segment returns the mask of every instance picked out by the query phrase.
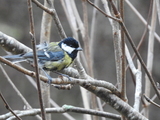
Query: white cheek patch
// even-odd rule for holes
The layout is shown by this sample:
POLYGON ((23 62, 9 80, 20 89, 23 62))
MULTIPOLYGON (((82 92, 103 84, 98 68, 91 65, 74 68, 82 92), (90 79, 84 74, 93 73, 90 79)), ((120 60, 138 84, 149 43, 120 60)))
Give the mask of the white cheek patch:
POLYGON ((62 49, 70 54, 75 50, 75 48, 65 45, 67 44, 62 43, 61 48, 62 46, 62 49))

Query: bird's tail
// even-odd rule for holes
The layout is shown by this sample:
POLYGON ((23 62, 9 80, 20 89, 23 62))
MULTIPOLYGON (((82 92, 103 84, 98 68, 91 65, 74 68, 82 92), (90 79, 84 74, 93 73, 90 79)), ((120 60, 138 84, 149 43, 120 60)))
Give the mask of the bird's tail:
POLYGON ((27 60, 21 56, 23 55, 20 54, 16 55, 7 55, 2 57, 14 63, 17 63, 22 62, 27 60))

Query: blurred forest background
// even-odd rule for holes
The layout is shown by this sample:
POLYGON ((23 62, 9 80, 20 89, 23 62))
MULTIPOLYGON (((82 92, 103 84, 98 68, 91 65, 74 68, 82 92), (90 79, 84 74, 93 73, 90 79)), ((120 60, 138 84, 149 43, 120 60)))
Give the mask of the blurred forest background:
MULTIPOLYGON (((103 15, 99 11, 97 14, 97 23, 96 32, 94 35, 95 42, 93 50, 93 64, 94 78, 107 81, 112 83, 112 84, 116 85, 116 74, 115 59, 113 41, 113 35, 111 26, 108 19, 103 15)), ((31 47, 30 37, 29 32, 29 21, 27 4, 27 0, 0 0, 0 31, 18 40, 27 46, 31 47)), ((38 97, 36 89, 28 82, 23 74, 17 71, 10 67, 3 65, 8 74, 12 79, 14 83, 24 96, 34 109, 39 107, 38 97)), ((79 86, 75 86, 70 90, 58 90, 51 86, 51 97, 55 102, 61 106, 65 104, 74 105, 74 106, 83 107, 83 104, 79 86)), ((145 28, 145 26, 142 22, 128 5, 125 1, 124 7, 125 9, 124 13, 125 24, 130 34, 136 45, 138 44, 141 38, 145 28)), ((0 89, 6 99, 12 108, 13 109, 23 109, 24 105, 6 79, 0 71, 0 89)), ((152 74, 155 81, 160 83, 160 63, 160 47, 159 42, 155 38, 154 49, 154 58, 152 74)), ((68 22, 61 4, 60 0, 55 0, 54 2, 55 8, 65 31, 67 36, 73 36, 73 35, 68 22)), ((150 2, 149 0, 129 0, 132 4, 142 16, 146 21, 148 14, 149 10, 150 2)), ((43 11, 34 4, 33 5, 34 15, 35 29, 37 44, 39 43, 41 24, 42 13, 43 11)), ((128 103, 133 107, 134 97, 134 86, 131 75, 129 69, 126 74, 127 86, 127 91, 128 103)), ((145 36, 144 41, 139 51, 145 63, 146 63, 147 56, 148 38, 149 35, 148 32, 145 36)), ((149 112, 150 119, 159 120, 160 116, 160 109, 151 105, 150 108, 150 114, 149 112)), ((51 41, 60 41, 60 37, 53 21, 52 28, 51 37, 51 41)), ((93 7, 88 4, 87 6, 88 12, 89 30, 89 34, 90 34, 92 15, 93 11, 93 7)), ((79 13, 83 20, 83 15, 82 0, 75 0, 76 5, 79 13)), ((4 107, 4 103, 0 99, 0 115, 8 112, 4 107)), ((83 115, 78 114, 74 113, 69 113, 78 120, 83 119, 83 115)), ((117 113, 116 111, 107 105, 105 105, 105 110, 111 112, 117 113)), ((55 114, 54 117, 58 119, 67 119, 60 114, 55 114)), ((6 52, 0 47, 0 56, 6 55, 6 52)), ((126 39, 131 55, 134 53, 130 45, 126 39)), ((159 22, 156 28, 157 34, 160 34, 159 22)), ((33 70, 27 63, 23 63, 27 68, 33 70)), ((100 1, 99 3, 99 7, 104 10, 103 5, 100 1)), ((83 48, 83 42, 80 36, 79 40, 83 48)), ((36 119, 32 117, 23 117, 25 119, 36 119)), ((145 79, 143 70, 142 68, 143 80, 143 84, 145 79)), ((159 100, 155 100, 155 102, 160 103, 159 100)), ((38 0, 42 3, 43 3, 43 0, 38 0)), ((154 94, 154 91, 151 96, 151 98, 154 94)))

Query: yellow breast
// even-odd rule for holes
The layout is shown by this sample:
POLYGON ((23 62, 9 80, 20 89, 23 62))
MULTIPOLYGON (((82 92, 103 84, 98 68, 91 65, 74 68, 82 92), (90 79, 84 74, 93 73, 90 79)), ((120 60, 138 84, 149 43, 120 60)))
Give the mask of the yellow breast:
POLYGON ((68 67, 72 62, 72 60, 66 52, 64 58, 60 59, 62 60, 54 61, 49 61, 45 63, 44 67, 45 69, 50 71, 54 70, 59 71, 63 69, 68 67))

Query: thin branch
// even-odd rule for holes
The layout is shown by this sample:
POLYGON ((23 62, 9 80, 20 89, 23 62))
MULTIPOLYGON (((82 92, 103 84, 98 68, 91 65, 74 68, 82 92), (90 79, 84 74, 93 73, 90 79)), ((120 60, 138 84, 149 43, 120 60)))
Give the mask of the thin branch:
POLYGON ((61 24, 55 9, 50 9, 46 7, 36 0, 32 0, 32 3, 33 1, 36 5, 49 14, 52 15, 52 16, 57 28, 61 38, 63 39, 66 38, 66 35, 61 24))
MULTIPOLYGON (((104 7, 105 11, 107 14, 107 15, 111 16, 111 13, 109 8, 108 1, 106 0, 101 0, 104 7)), ((108 18, 109 21, 111 25, 113 24, 113 20, 110 18, 108 18)), ((95 8, 96 8, 96 7, 95 6, 95 8)), ((98 11, 98 10, 97 9, 97 11, 98 11)), ((102 11, 102 10, 101 9, 101 11, 102 11)))
POLYGON ((15 117, 16 118, 19 120, 23 120, 18 116, 17 115, 11 108, 3 96, 1 92, 0 91, 0 96, 4 103, 7 110, 8 109, 15 117))
POLYGON ((28 8, 29 12, 30 26, 30 32, 32 45, 33 49, 34 60, 36 75, 37 85, 38 91, 39 101, 41 109, 42 119, 45 120, 46 120, 45 116, 45 112, 43 102, 41 88, 40 83, 39 72, 38 63, 36 49, 36 44, 35 35, 34 26, 33 13, 31 0, 28 0, 28 8))
MULTIPOLYGON (((76 113, 87 114, 94 115, 98 116, 112 119, 116 120, 120 120, 120 115, 110 113, 101 111, 94 110, 90 109, 86 109, 78 107, 76 107, 68 105, 63 105, 62 107, 56 108, 45 108, 46 113, 60 113, 71 112, 76 113)), ((16 111, 18 110, 14 111, 19 116, 23 117, 22 116, 24 117, 25 116, 31 116, 36 115, 41 113, 41 110, 39 109, 29 109, 31 110, 16 111)), ((8 119, 7 118, 11 120, 12 119, 14 119, 14 116, 10 116, 12 115, 10 114, 6 113, 8 114, 0 115, 0 120, 4 119, 8 119)))
POLYGON ((102 10, 98 7, 95 5, 94 6, 94 2, 93 4, 90 0, 87 0, 88 3, 94 7, 104 15, 107 17, 112 19, 118 22, 119 20, 120 22, 120 20, 116 18, 106 14, 106 13, 102 11, 104 10, 102 10))
POLYGON ((145 95, 143 95, 146 100, 150 103, 156 106, 156 107, 160 108, 160 105, 151 100, 151 99, 144 94, 145 95))
POLYGON ((120 116, 118 115, 106 112, 89 109, 86 109, 78 107, 71 106, 65 105, 62 106, 62 107, 69 112, 74 112, 78 113, 89 114, 103 117, 114 119, 120 120, 120 116))
MULTIPOLYGON (((145 108, 144 106, 140 113, 143 114, 144 114, 145 110, 146 105, 147 106, 150 106, 152 104, 148 102, 147 104, 144 104, 145 108)), ((157 97, 156 93, 151 99, 153 102, 157 97)))

